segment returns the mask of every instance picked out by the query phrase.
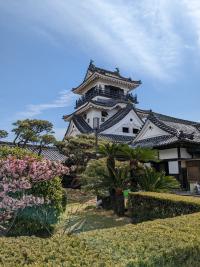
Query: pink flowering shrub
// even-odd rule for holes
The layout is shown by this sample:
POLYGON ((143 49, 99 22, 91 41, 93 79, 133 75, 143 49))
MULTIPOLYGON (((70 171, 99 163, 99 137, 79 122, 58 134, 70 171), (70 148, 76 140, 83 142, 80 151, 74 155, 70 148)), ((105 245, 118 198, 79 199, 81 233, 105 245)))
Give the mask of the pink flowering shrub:
POLYGON ((22 159, 19 159, 14 156, 10 156, 6 159, 1 159, 0 162, 0 222, 3 226, 8 222, 20 211, 28 207, 38 206, 46 204, 49 204, 50 200, 47 195, 40 194, 40 196, 35 195, 30 192, 38 183, 38 186, 43 183, 51 184, 51 182, 54 178, 63 174, 68 173, 68 169, 58 162, 53 162, 48 160, 42 159, 38 159, 30 156, 26 156, 22 159))

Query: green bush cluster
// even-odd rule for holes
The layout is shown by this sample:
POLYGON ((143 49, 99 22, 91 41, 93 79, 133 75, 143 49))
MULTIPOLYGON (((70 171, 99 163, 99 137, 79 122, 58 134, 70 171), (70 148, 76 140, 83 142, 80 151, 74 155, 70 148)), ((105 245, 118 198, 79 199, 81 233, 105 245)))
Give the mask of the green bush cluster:
POLYGON ((144 267, 198 267, 200 260, 200 213, 195 213, 195 214, 179 216, 175 218, 160 219, 137 224, 133 225, 131 224, 124 226, 101 230, 97 230, 83 234, 87 243, 87 245, 102 253, 113 265, 109 266, 144 267))
POLYGON ((39 238, 32 236, 34 237, 21 237, 15 238, 11 237, 5 238, 0 238, 0 266, 12 267, 31 266, 35 266, 39 267, 44 266, 46 267, 51 266, 64 266, 68 267, 85 266, 95 266, 99 258, 98 253, 89 249, 85 242, 77 237, 72 237, 67 236, 48 238, 39 238))
POLYGON ((145 192, 141 192, 137 193, 129 193, 129 198, 128 202, 129 210, 130 215, 134 222, 139 222, 147 220, 152 220, 158 218, 165 218, 174 217, 179 215, 188 214, 200 211, 200 199, 198 198, 165 193, 145 192))
POLYGON ((38 154, 36 154, 26 149, 21 148, 16 146, 15 147, 11 147, 4 145, 0 145, 0 159, 3 158, 5 158, 11 155, 12 156, 17 156, 15 157, 21 159, 26 156, 31 156, 37 158, 42 158, 36 155, 38 154))
MULTIPOLYGON (((65 210, 66 206, 66 194, 62 186, 60 177, 57 177, 49 181, 46 181, 34 184, 32 188, 29 191, 29 193, 39 197, 43 197, 51 201, 49 202, 51 203, 40 206, 32 207, 28 207, 21 211, 19 213, 14 224, 9 232, 9 235, 16 235, 49 234, 53 231, 55 225, 58 221, 61 214, 65 210)), ((0 159, 8 157, 9 155, 14 156, 17 158, 22 159, 26 156, 36 157, 39 161, 43 158, 25 149, 17 147, 0 146, 0 159)))
POLYGON ((174 218, 160 219, 137 224, 133 225, 129 224, 125 226, 87 232, 74 236, 59 236, 51 238, 22 237, 14 238, 0 238, 0 266, 10 267, 11 266, 71 266, 84 266, 89 267, 93 266, 110 267, 114 266, 139 267, 198 267, 200 260, 200 212, 195 214, 185 215, 174 218))
POLYGON ((52 180, 42 182, 38 184, 34 184, 30 192, 32 194, 35 196, 43 197, 42 196, 50 201, 51 203, 40 206, 32 207, 28 207, 21 211, 18 216, 15 223, 11 229, 10 235, 18 235, 47 234, 51 233, 53 231, 54 227, 58 221, 61 214, 65 211, 66 205, 66 197, 64 189, 62 187, 60 178, 58 176, 52 180))

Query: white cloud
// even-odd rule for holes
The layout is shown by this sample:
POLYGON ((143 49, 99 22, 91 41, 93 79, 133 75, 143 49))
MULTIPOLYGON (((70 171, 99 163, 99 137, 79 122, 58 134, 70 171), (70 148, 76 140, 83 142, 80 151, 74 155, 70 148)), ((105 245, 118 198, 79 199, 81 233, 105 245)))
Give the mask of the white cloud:
POLYGON ((38 104, 35 105, 31 104, 26 107, 25 111, 20 112, 15 116, 22 118, 30 118, 36 116, 40 114, 44 111, 51 109, 58 108, 67 107, 71 107, 72 103, 74 103, 76 96, 70 91, 61 91, 58 98, 50 103, 46 103, 38 104))
POLYGON ((141 71, 160 79, 169 78, 181 61, 181 38, 174 27, 173 20, 172 11, 180 8, 179 2, 175 0, 148 0, 132 1, 128 0, 124 1, 120 0, 86 0, 88 1, 61 0, 57 1, 53 0, 37 0, 33 1, 29 0, 15 3, 11 6, 11 2, 8 0, 8 4, 0 4, 9 12, 19 15, 34 24, 39 30, 41 37, 46 38, 54 43, 62 42, 69 39, 73 35, 75 42, 88 51, 95 51, 95 57, 102 56, 110 63, 114 63, 130 72, 131 69, 141 71))

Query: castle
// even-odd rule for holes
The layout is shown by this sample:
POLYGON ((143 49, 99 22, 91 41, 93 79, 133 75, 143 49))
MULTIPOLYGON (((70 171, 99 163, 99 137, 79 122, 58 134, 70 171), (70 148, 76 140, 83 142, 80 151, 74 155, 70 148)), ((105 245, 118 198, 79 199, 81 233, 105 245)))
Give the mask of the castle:
POLYGON ((200 123, 180 119, 153 112, 150 110, 145 110, 139 109, 136 95, 131 94, 141 85, 141 81, 121 76, 118 68, 114 71, 110 71, 96 67, 91 60, 83 81, 78 87, 72 89, 73 93, 80 95, 80 99, 76 101, 75 110, 72 114, 66 115, 62 118, 69 123, 65 136, 75 136, 79 134, 92 134, 96 132, 98 136, 108 141, 120 143, 127 143, 133 147, 144 147, 155 148, 158 150, 160 162, 153 166, 159 170, 164 170, 167 174, 176 176, 181 183, 183 188, 188 189, 192 189, 193 183, 200 180, 200 123))

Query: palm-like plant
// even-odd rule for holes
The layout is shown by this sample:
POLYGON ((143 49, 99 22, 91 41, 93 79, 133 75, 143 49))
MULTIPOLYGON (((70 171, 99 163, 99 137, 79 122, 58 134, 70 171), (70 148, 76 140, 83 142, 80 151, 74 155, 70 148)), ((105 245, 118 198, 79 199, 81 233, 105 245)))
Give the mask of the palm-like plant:
POLYGON ((134 148, 134 149, 127 145, 123 145, 121 148, 121 150, 124 156, 128 158, 130 164, 131 188, 132 191, 138 190, 137 189, 138 184, 137 177, 141 175, 141 170, 143 170, 143 166, 141 163, 152 161, 158 161, 158 154, 156 150, 154 150, 147 148, 139 148, 141 147, 134 148))
POLYGON ((172 176, 165 176, 165 173, 163 172, 157 172, 152 168, 145 168, 144 171, 143 175, 141 177, 137 178, 137 181, 141 189, 145 191, 149 191, 154 192, 152 191, 163 192, 170 191, 170 190, 179 188, 180 186, 180 185, 176 179, 172 176))

